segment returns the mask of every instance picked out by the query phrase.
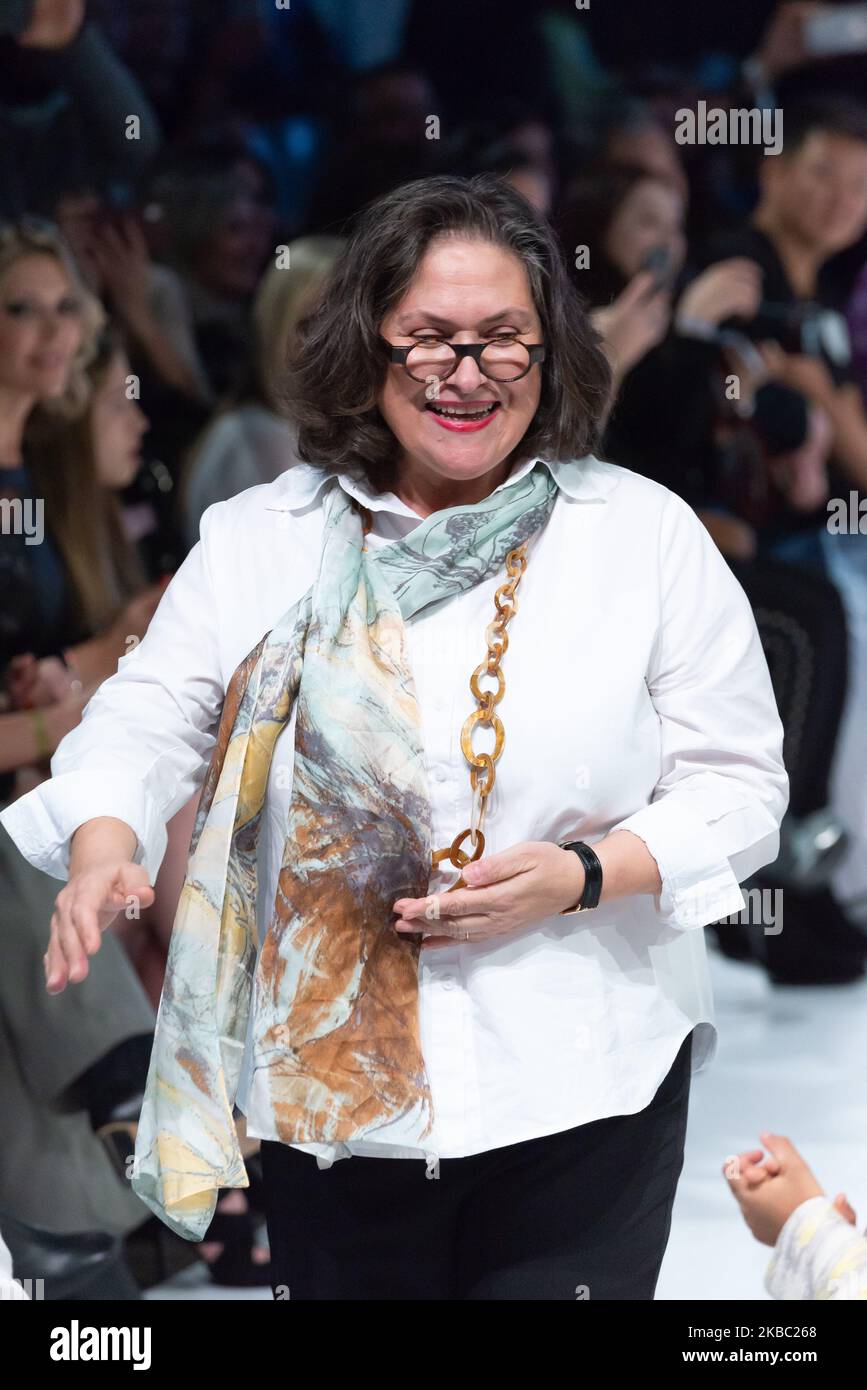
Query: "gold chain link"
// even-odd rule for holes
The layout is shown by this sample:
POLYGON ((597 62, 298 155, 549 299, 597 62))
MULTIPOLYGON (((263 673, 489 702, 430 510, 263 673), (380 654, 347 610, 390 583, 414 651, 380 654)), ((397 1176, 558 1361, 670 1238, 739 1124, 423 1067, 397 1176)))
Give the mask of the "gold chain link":
MULTIPOLYGON (((472 674, 469 684, 477 705, 464 722, 461 733, 461 748, 470 766, 470 782, 472 793, 470 825, 448 846, 433 853, 432 864, 434 870, 445 859, 461 871, 466 865, 479 859, 484 852, 485 838, 482 830, 488 799, 495 783, 495 764, 502 753, 505 740, 504 726, 495 709, 505 695, 506 683, 500 664, 510 644, 506 628, 518 607, 516 593, 527 564, 528 540, 508 553, 505 563, 509 578, 497 590, 494 597, 495 616, 486 629, 487 654, 472 674), (476 753, 471 745, 475 727, 493 728, 495 741, 492 753, 476 753), (496 690, 482 690, 479 682, 486 675, 496 679, 496 690), (473 852, 468 854, 461 846, 469 836, 473 852)), ((362 506, 364 537, 369 532, 372 522, 370 511, 362 506)), ((448 892, 467 886, 461 873, 448 892)))
MULTIPOLYGON (((516 592, 527 563, 528 540, 507 554, 505 563, 509 579, 497 589, 494 599, 496 614, 486 630, 487 655, 473 672, 469 685, 477 705, 464 722, 461 733, 461 748, 470 767, 470 785, 473 792, 470 825, 448 846, 433 853, 432 864, 434 869, 447 858, 455 868, 461 869, 480 858, 484 851, 485 839, 482 827, 489 797, 495 783, 495 764, 502 753, 505 740, 504 726, 495 709, 502 699, 507 686, 500 664, 509 644, 507 625, 518 608, 516 592), (475 727, 493 728, 495 741, 492 752, 476 753, 471 742, 475 727), (483 691, 479 683, 484 675, 496 679, 496 689, 483 691), (473 852, 468 854, 461 846, 469 836, 473 852)), ((467 886, 461 873, 448 892, 467 886)))

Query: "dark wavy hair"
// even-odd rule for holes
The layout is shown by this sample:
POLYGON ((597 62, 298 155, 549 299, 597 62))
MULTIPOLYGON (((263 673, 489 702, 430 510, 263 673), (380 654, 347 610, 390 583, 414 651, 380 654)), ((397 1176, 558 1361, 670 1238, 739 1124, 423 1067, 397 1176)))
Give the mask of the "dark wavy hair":
POLYGON ((522 457, 539 456, 554 460, 580 458, 596 449, 611 389, 611 371, 597 334, 568 275, 555 233, 523 196, 495 175, 482 174, 471 177, 440 175, 408 182, 365 207, 314 308, 299 321, 286 384, 285 406, 298 425, 298 452, 304 461, 334 472, 360 465, 374 489, 384 491, 393 487, 400 446, 377 408, 377 400, 389 363, 379 332, 382 321, 407 290, 431 241, 443 234, 475 238, 513 251, 525 267, 547 350, 538 409, 519 446, 522 457))

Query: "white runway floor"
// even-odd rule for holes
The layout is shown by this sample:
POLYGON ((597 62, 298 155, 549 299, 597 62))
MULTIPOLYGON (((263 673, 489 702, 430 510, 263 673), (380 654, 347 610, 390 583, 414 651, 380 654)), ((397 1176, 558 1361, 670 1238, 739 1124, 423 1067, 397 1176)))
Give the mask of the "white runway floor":
POLYGON ((720 1170, 728 1155, 760 1145, 760 1130, 787 1135, 802 1153, 830 1198, 844 1191, 855 1210, 859 1230, 867 1229, 867 980, 841 987, 771 987, 762 968, 730 961, 714 952, 711 959, 719 1042, 717 1055, 709 1070, 693 1078, 684 1169, 674 1206, 671 1235, 657 1288, 657 1299, 770 1300, 762 1284, 771 1249, 754 1241, 720 1170))
MULTIPOLYGON (((674 1207, 671 1235, 657 1288, 658 1300, 770 1301, 762 1282, 771 1250, 754 1242, 720 1171, 727 1156, 758 1145, 761 1129, 787 1135, 803 1153, 830 1198, 843 1190, 856 1210, 859 1230, 867 1229, 867 980, 848 986, 817 988, 772 987, 761 967, 731 962, 712 950, 711 960, 720 1048, 710 1069, 693 1077, 684 1168, 674 1207)), ((245 1290, 217 1289, 197 1266, 145 1295, 155 1299, 271 1299, 270 1289, 245 1290)))

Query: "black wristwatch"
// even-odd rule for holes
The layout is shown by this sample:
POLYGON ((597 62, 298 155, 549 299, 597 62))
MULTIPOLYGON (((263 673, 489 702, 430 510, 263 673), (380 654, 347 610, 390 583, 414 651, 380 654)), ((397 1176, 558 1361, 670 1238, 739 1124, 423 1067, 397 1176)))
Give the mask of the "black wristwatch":
POLYGON ((575 907, 562 910, 560 915, 567 915, 595 908, 599 903, 603 881, 602 865, 592 848, 583 841, 560 842, 560 848, 573 851, 577 854, 585 869, 585 885, 579 902, 575 907))

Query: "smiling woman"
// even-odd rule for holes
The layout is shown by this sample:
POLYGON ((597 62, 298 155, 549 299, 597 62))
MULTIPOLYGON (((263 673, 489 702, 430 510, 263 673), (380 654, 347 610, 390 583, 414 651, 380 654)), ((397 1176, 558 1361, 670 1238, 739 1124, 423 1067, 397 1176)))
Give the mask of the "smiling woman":
POLYGON ((188 872, 175 922, 133 1168, 132 1190, 175 1231, 201 1240, 221 1189, 247 1185, 232 1108, 261 1143, 275 1297, 299 1299, 652 1299, 683 1158, 690 1075, 713 1056, 715 1035, 702 927, 744 907, 739 882, 774 857, 788 794, 779 717, 754 620, 743 592, 700 522, 674 492, 592 454, 611 386, 608 364, 567 277, 551 228, 513 188, 484 176, 421 180, 369 207, 295 340, 288 385, 303 460, 273 482, 206 509, 199 541, 169 586, 145 638, 98 693, 53 760, 53 779, 3 813, 2 821, 32 863, 69 880, 57 897, 45 970, 52 991, 84 977, 101 932, 131 894, 148 894, 165 849, 165 822, 202 788, 188 872))
POLYGON ((315 313, 301 323, 287 387, 287 403, 299 422, 299 451, 302 459, 339 471, 350 458, 379 490, 391 490, 399 478, 416 504, 433 506, 446 484, 451 501, 476 502, 507 476, 519 447, 523 457, 580 458, 594 448, 610 390, 610 368, 545 221, 532 213, 524 199, 500 179, 482 175, 466 180, 444 176, 404 185, 369 208, 358 229, 351 254, 339 264, 315 313), (388 369, 405 348, 405 371, 388 369), (455 418, 482 412, 476 421, 455 418))

